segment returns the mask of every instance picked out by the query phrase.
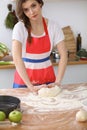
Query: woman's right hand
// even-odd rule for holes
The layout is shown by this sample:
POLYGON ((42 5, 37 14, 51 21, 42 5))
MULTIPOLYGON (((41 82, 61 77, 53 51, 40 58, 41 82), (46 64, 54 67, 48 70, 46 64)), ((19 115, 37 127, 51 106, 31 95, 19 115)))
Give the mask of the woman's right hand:
POLYGON ((35 92, 34 86, 32 84, 28 86, 29 91, 33 93, 34 92, 35 92))
POLYGON ((36 85, 38 86, 34 85, 36 86, 32 85, 28 85, 30 86, 28 88, 31 93, 36 93, 37 95, 38 91, 39 90, 44 86, 42 85, 36 85))

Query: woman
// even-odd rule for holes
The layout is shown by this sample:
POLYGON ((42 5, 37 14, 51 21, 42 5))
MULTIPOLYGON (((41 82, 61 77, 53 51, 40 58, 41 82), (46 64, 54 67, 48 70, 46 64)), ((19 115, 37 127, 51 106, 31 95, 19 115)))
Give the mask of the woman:
POLYGON ((60 85, 64 74, 67 62, 67 52, 65 46, 63 33, 56 23, 47 19, 42 16, 42 8, 43 4, 44 4, 42 0, 17 0, 17 10, 16 8, 17 15, 20 21, 16 24, 13 30, 13 35, 12 40, 13 38, 12 46, 12 50, 13 58, 16 68, 16 69, 13 88, 14 87, 15 88, 28 87, 31 92, 35 92, 39 90, 42 87, 49 87, 45 85, 47 84, 56 82, 58 86, 59 85, 60 85), (60 59, 58 69, 58 74, 56 77, 50 60, 50 55, 53 48, 53 47, 57 45, 57 48, 60 55, 60 59))

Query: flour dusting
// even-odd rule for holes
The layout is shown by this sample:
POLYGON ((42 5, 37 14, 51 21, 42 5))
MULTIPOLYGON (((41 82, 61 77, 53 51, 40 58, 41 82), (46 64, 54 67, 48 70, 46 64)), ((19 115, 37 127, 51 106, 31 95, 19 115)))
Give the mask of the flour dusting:
POLYGON ((59 111, 63 110, 67 110, 74 109, 82 107, 82 101, 86 99, 87 97, 87 88, 85 86, 81 86, 79 87, 74 89, 69 91, 70 90, 64 89, 55 97, 40 97, 39 95, 35 95, 31 93, 30 93, 27 95, 22 97, 21 99, 22 103, 26 103, 25 104, 34 108, 34 110, 41 111, 39 112, 50 111, 59 110, 59 111))

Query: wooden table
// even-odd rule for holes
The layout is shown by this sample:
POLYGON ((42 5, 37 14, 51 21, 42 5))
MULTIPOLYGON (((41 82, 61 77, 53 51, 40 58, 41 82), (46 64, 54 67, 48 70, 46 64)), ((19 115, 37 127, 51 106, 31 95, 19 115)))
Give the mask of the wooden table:
MULTIPOLYGON (((23 122, 16 126, 6 125, 0 125, 0 130, 87 130, 87 122, 81 123, 82 122, 77 122, 75 117, 76 115, 76 111, 77 113, 78 109, 63 111, 46 112, 40 113, 32 113, 30 114, 26 112, 27 110, 32 109, 28 106, 23 105, 25 104, 21 104, 21 108, 22 106, 24 110, 25 108, 25 112, 23 114, 23 118, 22 120, 23 122)), ((3 94, 7 95, 11 95, 19 97, 21 97, 28 94, 30 92, 26 89, 1 89, 0 91, 0 95, 4 95, 3 94)), ((86 86, 87 86, 87 84, 73 84, 71 85, 64 85, 63 87, 68 89, 70 90, 81 85, 86 86)))

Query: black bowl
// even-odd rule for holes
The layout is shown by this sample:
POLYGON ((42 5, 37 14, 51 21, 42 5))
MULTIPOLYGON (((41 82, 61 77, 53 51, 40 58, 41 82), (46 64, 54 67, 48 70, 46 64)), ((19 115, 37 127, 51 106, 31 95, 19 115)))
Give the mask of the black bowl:
POLYGON ((20 110, 20 99, 16 97, 12 96, 2 95, 0 95, 0 111, 6 112, 5 113, 7 118, 9 114, 9 113, 14 110, 16 109, 20 110))

